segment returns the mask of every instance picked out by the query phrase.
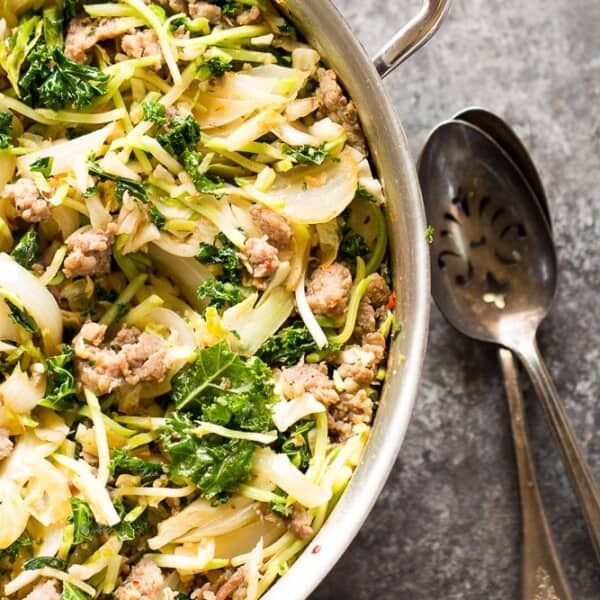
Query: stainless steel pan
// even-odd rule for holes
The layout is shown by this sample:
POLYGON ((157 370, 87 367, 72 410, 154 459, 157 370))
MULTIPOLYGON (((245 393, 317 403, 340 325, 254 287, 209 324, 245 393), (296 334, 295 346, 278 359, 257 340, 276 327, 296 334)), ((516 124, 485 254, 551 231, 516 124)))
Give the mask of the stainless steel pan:
POLYGON ((404 330, 392 346, 387 380, 366 453, 348 488, 322 529, 293 566, 264 596, 265 600, 298 600, 307 597, 326 575, 349 545, 368 515, 380 492, 396 459, 412 413, 426 347, 430 302, 429 257, 425 237, 426 223, 418 179, 405 135, 380 80, 426 42, 436 30, 448 9, 449 0, 426 0, 419 14, 390 41, 371 61, 330 0, 276 0, 309 42, 314 46, 337 73, 357 106, 372 155, 373 163, 384 185, 388 204, 388 223, 394 282, 404 330))

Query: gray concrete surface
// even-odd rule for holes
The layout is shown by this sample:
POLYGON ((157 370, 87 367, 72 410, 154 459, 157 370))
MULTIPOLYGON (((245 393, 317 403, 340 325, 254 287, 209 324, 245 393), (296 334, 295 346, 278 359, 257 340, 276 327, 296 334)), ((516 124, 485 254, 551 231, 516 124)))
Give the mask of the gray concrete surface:
MULTIPOLYGON (((600 480, 600 300, 600 2, 596 0, 454 0, 449 20, 428 46, 388 79, 388 88, 416 155, 429 129, 461 108, 476 104, 492 109, 512 122, 531 150, 547 188, 553 216, 561 270, 560 288, 552 314, 541 330, 540 343, 595 474, 600 480)), ((494 348, 478 345, 456 335, 434 308, 431 326, 430 347, 418 403, 404 446, 389 481, 370 518, 335 570, 314 594, 314 600, 463 600, 519 599, 519 511, 516 478, 507 411, 494 348)), ((543 494, 553 530, 576 600, 600 599, 600 571, 559 458, 535 398, 527 388, 528 413, 543 494)), ((416 0, 335 0, 370 54, 419 6, 416 0)))

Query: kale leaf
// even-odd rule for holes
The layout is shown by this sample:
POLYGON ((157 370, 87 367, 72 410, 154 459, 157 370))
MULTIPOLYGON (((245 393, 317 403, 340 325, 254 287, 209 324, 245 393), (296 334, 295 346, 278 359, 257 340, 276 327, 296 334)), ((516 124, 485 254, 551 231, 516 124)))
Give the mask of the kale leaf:
POLYGON ((19 556, 23 551, 31 555, 33 547, 33 542, 31 537, 27 531, 25 530, 14 542, 4 549, 0 549, 0 561, 6 557, 10 563, 14 563, 19 556))
POLYGON ((226 72, 232 70, 233 66, 230 62, 225 62, 222 58, 218 57, 212 57, 203 63, 199 68, 205 67, 209 69, 210 74, 214 77, 218 77, 222 76, 226 72))
POLYGON ((200 126, 193 116, 189 115, 178 115, 168 121, 164 128, 165 132, 158 135, 157 138, 158 142, 173 156, 181 156, 187 151, 195 151, 201 137, 200 126))
POLYGON ((307 145, 303 145, 296 147, 291 147, 284 144, 282 148, 285 154, 289 155, 296 163, 304 164, 321 165, 329 155, 329 151, 325 149, 325 145, 323 144, 317 147, 307 145))
POLYGON ((274 388, 271 370, 263 361, 256 357, 245 359, 230 349, 226 340, 211 347, 197 350, 195 360, 179 370, 172 380, 172 398, 177 409, 191 410, 202 415, 203 420, 225 426, 231 426, 250 431, 267 431, 272 425, 270 408, 274 395, 274 388))
POLYGON ((49 567, 61 570, 65 568, 66 564, 64 560, 53 556, 39 556, 29 560, 24 563, 23 568, 25 570, 35 570, 40 569, 45 567, 49 567))
POLYGON ((279 435, 278 442, 281 451, 287 455, 294 466, 303 471, 307 469, 312 455, 308 439, 308 434, 315 426, 315 421, 311 419, 297 423, 291 429, 279 435))
POLYGON ((41 173, 46 178, 50 176, 52 170, 53 158, 48 156, 40 158, 33 162, 29 165, 29 169, 32 171, 41 173))
POLYGON ((73 525, 73 546, 92 541, 98 532, 99 527, 88 504, 80 498, 73 497, 70 500, 72 511, 72 515, 69 520, 73 525))
POLYGON ((187 151, 184 156, 184 166, 185 170, 190 176, 194 185, 199 192, 207 194, 211 194, 216 190, 223 186, 223 180, 217 176, 209 176, 205 173, 201 171, 200 166, 202 161, 202 157, 200 153, 196 151, 187 151))
POLYGON ((19 240, 11 252, 11 255, 19 264, 27 269, 31 269, 34 264, 39 260, 41 254, 39 236, 37 230, 33 225, 28 230, 19 240))
POLYGON ((143 512, 131 521, 126 518, 128 513, 127 509, 121 499, 118 499, 113 503, 121 519, 121 521, 111 529, 116 533, 119 540, 124 541, 131 541, 143 535, 148 529, 150 525, 148 521, 146 511, 143 512))
POLYGON ((148 196, 143 184, 135 180, 110 173, 101 168, 96 162, 89 162, 88 167, 89 171, 103 180, 108 180, 116 183, 115 190, 115 195, 119 201, 123 201, 123 196, 126 191, 132 196, 145 203, 148 201, 148 196))
POLYGON ((13 323, 23 329, 27 332, 33 334, 39 334, 39 327, 31 315, 25 309, 18 306, 5 297, 5 301, 9 310, 9 317, 13 323))
POLYGON ((164 215, 157 209, 155 205, 152 204, 150 207, 149 214, 151 222, 160 230, 163 229, 166 223, 166 219, 164 215))
POLYGON ((197 288, 196 292, 199 299, 210 299, 209 305, 215 306, 219 310, 225 308, 225 306, 231 306, 237 304, 245 299, 246 295, 243 288, 229 282, 224 282, 214 279, 210 279, 205 281, 197 288))
POLYGON ((275 335, 267 339, 258 350, 256 355, 269 365, 274 363, 289 366, 297 363, 303 355, 317 351, 317 347, 312 336, 305 326, 302 321, 296 321, 289 326, 282 329, 275 335))
POLYGON ((215 240, 219 245, 202 242, 197 256, 198 260, 204 264, 213 264, 220 265, 223 270, 223 278, 235 284, 240 283, 241 278, 240 273, 242 266, 236 248, 223 233, 218 233, 215 240))
POLYGON ((342 240, 338 253, 340 259, 354 263, 357 257, 365 257, 369 254, 371 250, 364 240, 363 236, 358 233, 351 233, 342 240))
POLYGON ((166 109, 165 105, 147 100, 141 102, 144 120, 152 122, 159 126, 165 125, 168 120, 166 114, 166 109))
POLYGON ((161 464, 148 461, 142 459, 131 455, 128 451, 120 449, 115 449, 110 464, 110 471, 112 475, 116 477, 124 473, 141 477, 142 483, 147 484, 159 477, 163 474, 163 469, 161 464))
POLYGON ((214 498, 225 492, 235 489, 249 477, 256 444, 246 440, 221 438, 215 435, 208 435, 200 438, 193 432, 196 426, 192 420, 183 415, 175 415, 158 431, 162 451, 170 459, 169 478, 179 486, 191 482, 199 488, 207 498, 214 498))
POLYGON ((0 149, 6 149, 10 147, 13 143, 12 135, 13 129, 12 120, 13 118, 12 113, 8 112, 0 111, 0 149))
POLYGON ((86 593, 74 585, 68 582, 64 582, 60 600, 92 600, 91 596, 86 593))
POLYGON ((37 44, 29 54, 27 58, 29 65, 19 82, 23 100, 33 106, 58 110, 70 107, 75 109, 85 107, 106 93, 109 76, 93 66, 79 64, 66 57, 62 50, 57 47, 50 47, 44 44, 37 44))
POLYGON ((39 404, 43 406, 57 410, 67 410, 71 409, 75 406, 77 399, 75 378, 73 372, 73 348, 68 345, 64 345, 60 354, 48 358, 46 362, 47 374, 46 394, 39 404))

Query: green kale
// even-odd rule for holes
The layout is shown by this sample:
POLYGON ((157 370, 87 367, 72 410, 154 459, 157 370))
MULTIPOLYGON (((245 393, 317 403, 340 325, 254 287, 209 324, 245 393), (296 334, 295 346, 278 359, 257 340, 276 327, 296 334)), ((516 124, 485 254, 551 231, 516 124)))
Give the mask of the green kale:
POLYGON ((145 100, 140 104, 143 110, 144 120, 152 122, 159 126, 162 126, 166 124, 168 120, 166 114, 166 109, 165 105, 155 102, 145 100))
POLYGON ((13 129, 12 120, 13 118, 12 113, 8 112, 0 111, 0 149, 6 149, 12 146, 13 142, 12 135, 13 129))
POLYGON ((434 241, 435 229, 432 225, 428 225, 426 229, 425 236, 427 243, 431 245, 434 241))
POLYGON ((219 310, 242 302, 246 297, 243 288, 228 282, 224 282, 214 279, 210 279, 205 281, 197 288, 196 292, 199 299, 210 299, 209 305, 215 306, 219 310))
POLYGON ((287 431, 279 435, 278 442, 281 451, 287 455, 294 466, 303 471, 307 470, 312 454, 310 448, 308 437, 309 432, 315 427, 315 420, 305 420, 295 425, 287 431))
POLYGON ((75 406, 77 399, 75 378, 73 372, 73 348, 68 345, 64 345, 60 354, 48 358, 46 362, 47 374, 46 394, 40 402, 40 405, 57 410, 67 410, 71 409, 75 406))
POLYGON ((268 364, 280 364, 285 366, 289 366, 297 363, 303 355, 316 351, 317 347, 310 333, 302 321, 296 321, 265 341, 256 353, 258 357, 268 364))
POLYGON ((128 511, 121 499, 116 499, 114 505, 121 519, 120 523, 119 523, 112 528, 112 531, 116 533, 119 540, 124 541, 132 541, 146 533, 150 525, 148 521, 146 511, 143 512, 133 520, 127 520, 126 518, 128 511))
POLYGON ((194 185, 199 192, 207 194, 211 194, 216 190, 223 186, 223 180, 217 176, 210 177, 199 169, 202 161, 202 157, 200 153, 196 151, 187 151, 184 156, 184 167, 186 171, 190 176, 194 185))
POLYGON ((49 567, 61 570, 65 568, 66 564, 64 560, 53 556, 39 556, 29 560, 24 563, 23 568, 25 570, 35 570, 40 569, 45 567, 49 567))
POLYGON ((201 137, 200 126, 193 116, 189 115, 183 116, 179 115, 171 119, 164 127, 165 131, 157 136, 158 141, 171 155, 179 157, 183 155, 187 151, 195 151, 201 137))
POLYGON ((59 600, 92 600, 92 597, 74 585, 68 582, 64 582, 61 595, 59 600))
POLYGON ((63 48, 63 15, 61 10, 55 6, 50 8, 46 8, 43 12, 43 29, 44 41, 48 47, 54 47, 63 48))
POLYGON ((291 147, 285 144, 282 147, 285 154, 289 155, 296 163, 304 164, 321 165, 329 155, 329 151, 325 149, 325 143, 317 147, 306 145, 295 147, 291 147))
POLYGON ((351 263, 355 262, 357 257, 365 258, 370 252, 370 248, 366 243, 362 235, 355 233, 351 233, 342 240, 338 253, 338 257, 342 260, 345 260, 351 263))
POLYGON ((13 323, 23 329, 27 332, 33 334, 39 334, 39 327, 31 315, 23 308, 19 307, 8 299, 4 298, 5 301, 9 310, 9 317, 13 323))
POLYGON ((199 68, 201 68, 205 66, 213 77, 221 77, 224 73, 233 69, 233 65, 229 62, 225 62, 222 58, 218 57, 213 57, 204 62, 199 68))
POLYGON ((53 157, 42 157, 33 162, 29 165, 29 169, 32 171, 41 173, 45 178, 49 177, 52 171, 53 157))
POLYGON ((235 284, 240 283, 241 279, 240 272, 242 268, 241 262, 236 248, 223 233, 218 233, 215 240, 219 245, 202 242, 200 248, 197 258, 202 264, 211 264, 220 265, 223 270, 223 278, 235 284))
POLYGON ((148 461, 142 459, 131 455, 128 451, 120 449, 115 449, 110 464, 110 471, 113 476, 117 477, 123 473, 141 477, 142 483, 147 484, 153 481, 163 474, 163 469, 161 464, 148 461))
POLYGON ((122 177, 116 175, 108 172, 103 169, 95 162, 90 161, 88 165, 89 172, 104 180, 112 181, 116 183, 115 190, 115 194, 118 200, 122 202, 125 191, 129 192, 129 195, 136 198, 145 203, 148 201, 148 198, 146 190, 143 184, 130 178, 122 177))
POLYGON ((29 65, 19 82, 23 100, 32 106, 57 110, 68 108, 82 108, 90 105, 93 101, 106 93, 109 76, 93 66, 80 64, 68 59, 58 47, 50 47, 44 44, 39 44, 29 53, 27 58, 29 65))
POLYGON ((151 222, 160 230, 164 228, 166 221, 165 216, 157 209, 155 205, 151 204, 149 214, 151 222))
POLYGON ((79 498, 74 497, 70 499, 72 511, 72 515, 69 520, 73 525, 73 546, 92 541, 98 533, 99 528, 91 509, 87 503, 79 498))
POLYGON ((27 531, 25 530, 15 541, 6 548, 0 550, 0 561, 5 558, 11 563, 14 563, 19 556, 24 552, 31 555, 33 548, 33 542, 31 537, 27 531))
POLYGON ((372 202, 376 202, 376 198, 367 189, 361 185, 359 185, 355 194, 355 198, 358 199, 367 201, 372 202))
POLYGON ((235 1, 237 0, 215 0, 214 4, 218 4, 221 8, 223 15, 231 18, 235 17, 239 14, 244 10, 244 5, 240 2, 235 1))
POLYGON ((41 254, 39 236, 37 230, 33 225, 28 230, 19 240, 11 252, 11 256, 22 266, 27 269, 31 269, 34 264, 38 262, 41 254))
POLYGON ((219 497, 222 493, 234 489, 248 479, 256 446, 253 442, 237 439, 226 439, 212 434, 200 438, 194 433, 195 423, 186 416, 175 415, 158 431, 162 451, 170 459, 169 478, 176 484, 183 485, 191 482, 198 487, 206 498, 219 497))
POLYGON ((203 420, 221 425, 253 431, 266 431, 272 427, 270 408, 274 397, 274 388, 271 370, 263 361, 256 357, 245 359, 230 349, 226 340, 211 347, 197 350, 195 360, 187 364, 173 377, 171 395, 177 409, 191 410, 202 415, 203 420))

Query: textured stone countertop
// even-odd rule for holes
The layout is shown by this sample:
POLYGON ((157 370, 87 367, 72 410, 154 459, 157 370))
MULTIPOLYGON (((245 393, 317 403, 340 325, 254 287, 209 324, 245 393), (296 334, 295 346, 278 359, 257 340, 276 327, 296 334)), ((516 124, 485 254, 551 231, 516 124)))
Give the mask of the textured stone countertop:
MULTIPOLYGON (((512 123, 533 154, 549 195, 561 270, 558 295, 552 312, 542 328, 539 342, 596 477, 600 480, 600 73, 600 2, 596 0, 454 0, 450 16, 432 42, 387 79, 387 86, 416 155, 430 128, 466 105, 481 105, 499 113, 512 123)), ((519 599, 519 556, 520 522, 516 475, 507 411, 495 350, 458 336, 434 308, 432 316, 429 350, 417 405, 402 451, 385 489, 365 525, 339 564, 312 597, 317 600, 463 600, 519 599)), ((556 450, 536 401, 527 386, 528 415, 542 492, 555 538, 576 600, 600 599, 600 570, 556 450)), ((418 8, 417 0, 335 0, 369 54, 418 8)))

